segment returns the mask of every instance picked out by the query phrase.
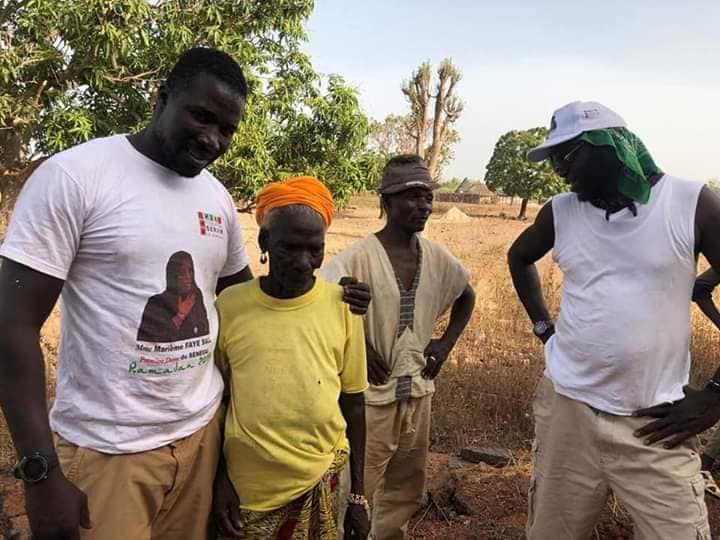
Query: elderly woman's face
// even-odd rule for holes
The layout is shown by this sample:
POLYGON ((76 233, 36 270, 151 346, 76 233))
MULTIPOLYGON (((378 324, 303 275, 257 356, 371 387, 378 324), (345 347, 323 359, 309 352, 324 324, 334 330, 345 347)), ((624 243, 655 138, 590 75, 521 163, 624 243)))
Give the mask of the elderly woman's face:
POLYGON ((300 215, 277 221, 272 227, 269 236, 268 247, 270 270, 272 276, 286 291, 305 290, 311 285, 313 279, 314 271, 321 266, 324 255, 325 228, 321 216, 314 216, 300 215))

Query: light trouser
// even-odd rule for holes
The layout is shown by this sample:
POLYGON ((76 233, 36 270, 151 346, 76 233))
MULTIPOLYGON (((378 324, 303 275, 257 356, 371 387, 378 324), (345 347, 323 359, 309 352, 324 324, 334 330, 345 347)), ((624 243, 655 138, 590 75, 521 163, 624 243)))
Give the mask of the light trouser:
POLYGON ((371 405, 366 406, 366 420, 368 428, 365 463, 365 488, 371 502, 372 538, 378 540, 400 540, 406 537, 407 524, 424 500, 430 425, 432 395, 379 406, 371 405))
POLYGON ((209 424, 192 435, 168 445, 149 451, 132 454, 111 455, 76 446, 55 434, 55 443, 62 470, 67 478, 87 495, 92 529, 81 531, 81 538, 96 540, 203 540, 208 538, 208 522, 211 509, 213 481, 220 453, 220 434, 222 417, 222 407, 209 424))
POLYGON ((589 538, 612 490, 633 518, 635 539, 652 540, 683 540, 710 539, 707 511, 704 500, 704 483, 701 476, 696 438, 673 449, 665 449, 661 442, 647 447, 643 438, 634 437, 634 431, 654 420, 650 418, 611 415, 593 409, 587 405, 556 393, 550 380, 544 377, 538 385, 533 406, 535 417, 534 469, 529 492, 527 535, 529 540, 585 540, 589 538))

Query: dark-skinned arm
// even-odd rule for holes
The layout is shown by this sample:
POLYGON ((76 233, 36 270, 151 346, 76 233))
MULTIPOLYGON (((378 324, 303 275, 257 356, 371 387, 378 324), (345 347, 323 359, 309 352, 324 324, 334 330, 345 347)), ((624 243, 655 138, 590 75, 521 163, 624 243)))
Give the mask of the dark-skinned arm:
MULTIPOLYGON (((634 433, 638 437, 645 437, 646 445, 664 440, 664 447, 673 448, 688 438, 702 432, 711 427, 720 419, 720 393, 707 388, 699 391, 688 387, 684 388, 685 398, 670 404, 663 404, 636 411, 634 416, 646 416, 657 418, 634 433)), ((720 228, 720 198, 706 186, 701 191, 697 205, 695 221, 695 251, 703 254, 715 272, 720 273, 720 237, 717 233, 720 228)), ((712 378, 720 382, 720 368, 712 378)))
MULTIPOLYGON (((535 222, 519 235, 508 251, 508 262, 513 283, 519 298, 533 323, 540 321, 546 321, 551 319, 542 290, 538 272, 535 263, 551 250, 554 244, 554 224, 552 208, 552 202, 548 202, 541 209, 536 217, 535 222)), ((547 341, 555 330, 551 327, 541 338, 543 343, 547 341)))
MULTIPOLYGON (((57 300, 64 284, 62 280, 41 273, 8 259, 3 259, 0 268, 0 375, 0 402, 19 458, 37 452, 54 457, 55 451, 48 417, 44 358, 40 345, 40 331, 57 300)), ((54 466, 46 479, 36 484, 26 486, 26 508, 34 539, 79 538, 79 527, 90 528, 90 522, 86 495, 65 478, 59 466, 54 466)))
POLYGON ((705 316, 714 324, 716 328, 720 329, 720 314, 713 300, 712 295, 713 290, 720 284, 720 274, 711 268, 696 278, 695 285, 693 291, 693 300, 698 306, 705 316))
POLYGON ((249 281, 253 279, 253 275, 249 266, 246 266, 238 272, 229 276, 221 277, 218 280, 216 288, 216 295, 219 295, 224 289, 233 285, 249 281))
POLYGON ((220 454, 213 484, 212 514, 216 525, 223 538, 238 538, 243 536, 242 523, 240 517, 240 506, 239 499, 229 475, 224 452, 225 432, 225 416, 232 406, 231 393, 231 373, 223 341, 224 317, 223 310, 218 306, 219 331, 214 354, 214 361, 223 379, 224 388, 221 406, 222 418, 220 424, 220 454))
MULTIPOLYGON (((351 484, 350 493, 365 496, 364 481, 364 461, 366 437, 366 426, 364 393, 340 393, 339 406, 347 424, 346 433, 350 446, 350 480, 351 484)), ((344 527, 346 537, 366 538, 369 532, 368 514, 362 505, 349 504, 346 514, 344 527)))
POLYGON ((463 291, 453 304, 448 325, 442 336, 438 339, 434 339, 429 343, 424 352, 427 362, 425 367, 422 372, 422 376, 428 379, 432 379, 436 378, 462 333, 470 320, 475 305, 476 297, 472 286, 468 283, 463 291))

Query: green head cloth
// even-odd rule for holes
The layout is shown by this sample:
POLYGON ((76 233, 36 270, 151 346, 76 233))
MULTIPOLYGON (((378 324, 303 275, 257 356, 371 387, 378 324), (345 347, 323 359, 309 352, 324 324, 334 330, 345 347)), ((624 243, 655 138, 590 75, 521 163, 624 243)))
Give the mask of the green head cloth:
POLYGON ((587 131, 579 136, 578 140, 585 142, 594 146, 609 146, 613 148, 616 156, 623 166, 618 182, 618 188, 619 192, 634 201, 641 203, 648 203, 651 187, 648 177, 662 172, 657 166, 640 138, 623 126, 587 131))

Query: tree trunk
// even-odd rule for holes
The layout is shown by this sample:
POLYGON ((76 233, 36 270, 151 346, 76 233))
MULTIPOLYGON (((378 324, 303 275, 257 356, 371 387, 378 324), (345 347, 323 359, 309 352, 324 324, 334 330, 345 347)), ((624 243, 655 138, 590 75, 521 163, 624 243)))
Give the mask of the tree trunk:
POLYGON ((403 83, 402 90, 408 100, 411 110, 413 132, 412 134, 415 141, 415 153, 424 158, 425 152, 428 107, 430 98, 431 69, 429 62, 424 62, 414 71, 410 80, 403 83))
POLYGON ((518 219, 523 220, 527 219, 526 218, 526 213, 528 204, 528 200, 527 198, 523 198, 521 202, 520 210, 519 214, 518 219))
POLYGON ((460 73, 448 58, 441 62, 438 71, 438 81, 435 94, 434 113, 432 119, 432 140, 426 161, 433 177, 438 175, 440 158, 450 124, 456 121, 463 108, 462 102, 454 95, 454 89, 460 78, 460 73))

